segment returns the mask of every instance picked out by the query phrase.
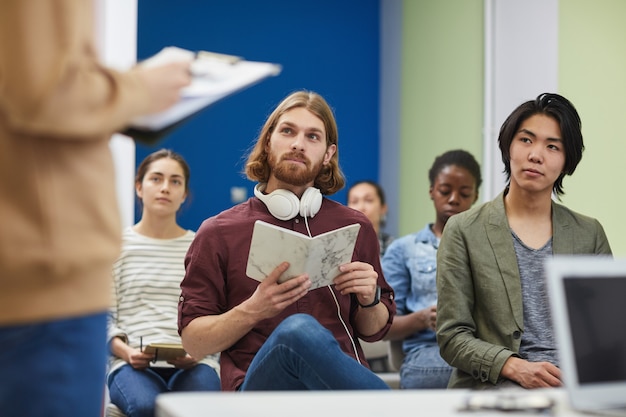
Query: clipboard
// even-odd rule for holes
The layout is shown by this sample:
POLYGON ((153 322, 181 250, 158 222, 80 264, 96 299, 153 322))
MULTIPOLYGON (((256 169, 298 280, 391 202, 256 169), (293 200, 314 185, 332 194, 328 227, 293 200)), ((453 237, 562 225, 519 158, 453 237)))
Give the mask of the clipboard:
POLYGON ((192 60, 191 69, 193 75, 192 84, 182 90, 179 102, 163 112, 141 116, 133 120, 121 133, 144 143, 151 144, 161 139, 211 105, 224 98, 234 94, 270 77, 278 76, 282 70, 281 65, 267 62, 248 61, 238 56, 206 51, 195 52, 176 47, 167 47, 139 65, 154 66, 177 60, 192 60))

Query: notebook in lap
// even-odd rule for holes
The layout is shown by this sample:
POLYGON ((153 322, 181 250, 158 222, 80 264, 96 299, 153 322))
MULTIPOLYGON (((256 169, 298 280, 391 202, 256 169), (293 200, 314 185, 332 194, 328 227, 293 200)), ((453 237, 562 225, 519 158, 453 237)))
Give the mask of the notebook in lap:
POLYGON ((613 259, 609 257, 587 256, 556 256, 546 261, 546 273, 556 338, 563 381, 571 406, 576 410, 601 415, 626 416, 626 259, 613 259))

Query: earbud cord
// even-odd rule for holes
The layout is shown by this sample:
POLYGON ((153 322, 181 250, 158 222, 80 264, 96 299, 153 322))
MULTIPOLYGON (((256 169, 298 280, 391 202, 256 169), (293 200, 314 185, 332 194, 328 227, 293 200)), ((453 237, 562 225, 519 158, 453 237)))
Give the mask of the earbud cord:
POLYGON ((307 221, 308 216, 306 214, 304 217, 305 224, 309 237, 313 238, 312 237, 312 233, 311 235, 310 229, 308 223, 308 219, 307 221))
MULTIPOLYGON (((346 324, 342 318, 340 306, 336 296, 330 285, 326 286, 329 290, 337 308, 337 314, 339 319, 351 342, 357 360, 361 365, 361 361, 354 341, 348 329, 346 324)), ((304 216, 305 225, 308 233, 309 237, 312 237, 308 223, 308 216, 304 216)))
POLYGON ((340 308, 339 303, 335 294, 330 285, 327 286, 335 302, 337 309, 337 313, 340 320, 351 342, 351 344, 355 353, 356 359, 359 363, 360 365, 361 363, 355 343, 347 327, 347 326, 342 317, 340 308))

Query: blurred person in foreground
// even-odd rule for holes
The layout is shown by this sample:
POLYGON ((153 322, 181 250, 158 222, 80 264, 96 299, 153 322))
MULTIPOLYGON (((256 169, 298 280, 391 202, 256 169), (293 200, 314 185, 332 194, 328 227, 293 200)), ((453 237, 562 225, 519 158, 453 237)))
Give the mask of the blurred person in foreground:
POLYGON ((167 109, 179 99, 181 89, 190 83, 189 62, 178 62, 148 69, 140 65, 121 73, 100 64, 94 45, 94 8, 91 0, 3 0, 0 4, 0 270, 0 362, 4 365, 0 385, 0 408, 3 416, 99 416, 102 409, 107 352, 106 343, 107 311, 110 304, 111 268, 120 251, 121 225, 115 189, 115 173, 108 141, 113 133, 126 127, 133 118, 167 109))

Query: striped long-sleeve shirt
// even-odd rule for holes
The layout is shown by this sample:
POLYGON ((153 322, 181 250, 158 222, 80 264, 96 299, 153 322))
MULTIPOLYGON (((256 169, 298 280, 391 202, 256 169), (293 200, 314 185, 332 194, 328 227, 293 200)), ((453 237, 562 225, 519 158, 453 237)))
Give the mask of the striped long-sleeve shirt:
MULTIPOLYGON (((121 254, 113 266, 113 301, 110 313, 108 332, 109 341, 116 337, 120 337, 132 347, 139 348, 141 343, 145 346, 150 343, 181 343, 177 328, 178 302, 180 295, 180 283, 185 274, 184 257, 195 235, 194 231, 189 231, 181 237, 173 239, 153 239, 137 233, 129 226, 123 233, 123 242, 121 254)), ((219 371, 218 355, 211 355, 201 360, 219 371)), ((111 356, 109 374, 125 363, 122 359, 111 356)), ((159 362, 157 366, 170 366, 159 362)))

